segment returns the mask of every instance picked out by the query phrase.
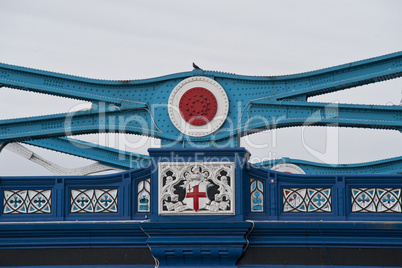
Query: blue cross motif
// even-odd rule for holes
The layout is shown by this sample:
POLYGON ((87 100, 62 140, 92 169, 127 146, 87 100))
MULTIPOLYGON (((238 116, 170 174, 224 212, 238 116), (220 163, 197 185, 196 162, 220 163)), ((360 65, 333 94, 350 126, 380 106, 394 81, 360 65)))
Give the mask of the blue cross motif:
POLYGON ((88 199, 85 199, 85 197, 81 196, 81 199, 76 201, 78 202, 76 203, 81 202, 81 207, 84 207, 86 202, 90 202, 89 201, 88 199))
POLYGON ((323 202, 327 199, 323 198, 322 198, 321 194, 318 194, 317 197, 319 198, 314 198, 313 201, 318 203, 316 204, 319 206, 321 206, 321 202, 323 202))
POLYGON ((101 199, 101 202, 103 202, 105 207, 109 206, 108 205, 108 202, 112 202, 113 200, 109 198, 108 200, 108 196, 107 193, 104 197, 104 199, 101 199))
POLYGON ((14 196, 14 200, 11 200, 10 203, 13 204, 14 202, 14 208, 17 208, 18 206, 18 204, 22 203, 22 201, 17 199, 20 199, 16 196, 14 196))
POLYGON ((387 194, 387 198, 383 198, 382 200, 383 202, 387 202, 389 205, 391 202, 395 202, 395 199, 390 197, 392 196, 389 194, 387 194))
POLYGON ((47 202, 44 200, 42 200, 42 196, 38 196, 38 198, 32 202, 37 203, 38 203, 38 206, 39 208, 43 205, 41 204, 47 202))
POLYGON ((366 196, 364 193, 361 195, 362 197, 357 199, 358 202, 363 202, 363 206, 365 202, 369 202, 371 200, 367 197, 366 196))

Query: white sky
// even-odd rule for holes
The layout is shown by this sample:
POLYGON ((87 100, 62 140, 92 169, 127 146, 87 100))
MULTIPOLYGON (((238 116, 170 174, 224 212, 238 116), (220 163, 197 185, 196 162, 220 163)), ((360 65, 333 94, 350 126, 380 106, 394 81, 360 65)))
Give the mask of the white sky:
MULTIPOLYGON (((92 78, 124 80, 146 78, 192 70, 192 61, 204 69, 251 75, 280 75, 309 71, 382 55, 402 50, 401 17, 402 1, 345 0, 327 1, 165 1, 26 1, 1 0, 0 5, 0 62, 92 78)), ((301 128, 280 129, 272 136, 272 131, 253 135, 249 139, 255 144, 268 144, 265 148, 258 149, 250 147, 244 139, 242 143, 259 159, 287 157, 309 160, 348 163, 370 161, 402 155, 402 134, 396 131, 357 129, 340 129, 336 141, 330 141, 336 150, 327 157, 326 136, 335 134, 333 127, 328 134, 325 128, 314 127, 305 130, 303 140, 301 128)), ((65 112, 82 102, 0 87, 0 119, 65 112)), ((317 101, 392 105, 401 102, 402 78, 313 98, 317 101)), ((48 171, 4 149, 0 154, 0 175, 51 175, 48 171)), ((84 166, 92 161, 31 147, 34 151, 66 167, 84 166)), ((93 141, 97 136, 79 136, 93 141)), ((137 151, 145 153, 147 145, 137 151)))

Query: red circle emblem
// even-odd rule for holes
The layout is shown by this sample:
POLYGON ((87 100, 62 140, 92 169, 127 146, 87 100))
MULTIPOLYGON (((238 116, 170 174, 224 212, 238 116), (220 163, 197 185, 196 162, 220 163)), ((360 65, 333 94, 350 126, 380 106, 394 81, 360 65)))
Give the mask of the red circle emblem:
POLYGON ((209 90, 202 87, 194 87, 185 92, 181 98, 179 104, 179 108, 181 115, 185 121, 192 125, 199 126, 205 125, 213 119, 217 111, 217 102, 215 96, 209 90))

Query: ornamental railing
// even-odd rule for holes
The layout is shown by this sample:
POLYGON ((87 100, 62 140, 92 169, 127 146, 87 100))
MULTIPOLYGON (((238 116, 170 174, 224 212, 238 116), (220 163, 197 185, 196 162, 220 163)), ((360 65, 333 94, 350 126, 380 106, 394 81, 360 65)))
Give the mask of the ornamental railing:
POLYGON ((41 221, 45 220, 60 221, 95 220, 143 220, 150 211, 150 168, 109 175, 96 176, 58 177, 8 177, 0 178, 0 193, 2 201, 0 221, 41 221))
MULTIPOLYGON (((391 220, 400 221, 402 213, 402 174, 388 175, 337 175, 331 176, 301 175, 281 173, 261 168, 247 167, 245 179, 249 182, 244 184, 250 186, 242 188, 241 197, 245 219, 266 221, 275 220, 303 220, 312 221, 323 220, 350 221, 370 220, 378 221, 391 220)), ((151 211, 152 194, 157 194, 151 192, 151 168, 145 168, 117 174, 99 176, 55 177, 6 177, 0 178, 0 194, 1 200, 0 221, 6 222, 21 221, 37 221, 142 220, 146 219, 153 213, 158 213, 156 207, 151 211)), ((203 216, 189 215, 188 220, 196 220, 203 216)))
POLYGON ((402 174, 386 175, 336 175, 332 176, 302 175, 280 173, 252 167, 249 171, 250 201, 249 208, 249 219, 270 220, 379 220, 401 220, 402 212, 401 200, 402 186, 402 174))

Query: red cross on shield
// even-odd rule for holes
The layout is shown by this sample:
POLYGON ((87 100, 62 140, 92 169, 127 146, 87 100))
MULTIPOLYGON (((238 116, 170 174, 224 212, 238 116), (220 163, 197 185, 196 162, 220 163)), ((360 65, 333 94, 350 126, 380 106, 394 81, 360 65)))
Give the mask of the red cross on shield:
POLYGON ((204 206, 207 201, 208 201, 207 197, 206 192, 200 192, 199 190, 199 186, 201 185, 198 185, 192 188, 189 187, 188 192, 187 190, 186 198, 192 198, 193 200, 193 208, 196 212, 200 209, 199 208, 201 202, 204 206))

